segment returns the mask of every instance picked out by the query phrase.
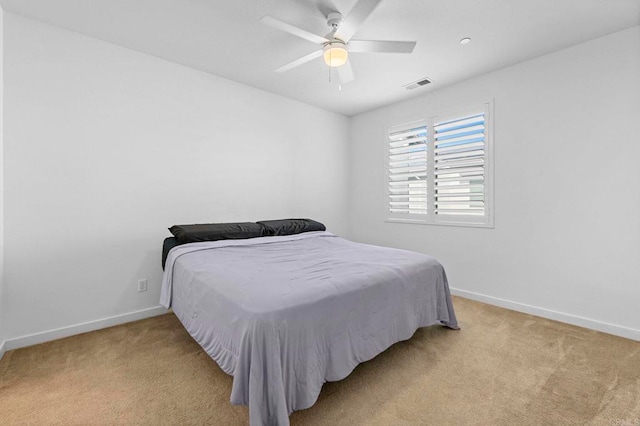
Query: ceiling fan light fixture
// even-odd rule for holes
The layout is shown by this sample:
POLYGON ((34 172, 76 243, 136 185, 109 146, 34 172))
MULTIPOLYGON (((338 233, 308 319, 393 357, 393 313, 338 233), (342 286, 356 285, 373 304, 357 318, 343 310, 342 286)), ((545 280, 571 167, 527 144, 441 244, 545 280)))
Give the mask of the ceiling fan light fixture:
POLYGON ((339 67, 343 65, 347 62, 348 56, 348 52, 344 43, 339 41, 333 41, 326 44, 323 50, 323 58, 326 65, 330 67, 339 67))

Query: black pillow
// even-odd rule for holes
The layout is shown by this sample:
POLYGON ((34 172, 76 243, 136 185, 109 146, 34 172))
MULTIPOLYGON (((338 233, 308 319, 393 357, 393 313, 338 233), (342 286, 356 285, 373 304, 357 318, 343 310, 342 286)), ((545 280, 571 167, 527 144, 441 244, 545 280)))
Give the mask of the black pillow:
POLYGON ((290 235, 314 231, 325 231, 326 227, 322 223, 309 219, 283 219, 281 220, 259 221, 258 224, 263 225, 267 233, 264 235, 273 236, 290 235))
POLYGON ((168 254, 171 249, 179 245, 178 241, 173 237, 169 237, 164 240, 163 244, 162 255, 162 266, 163 270, 165 269, 165 265, 168 254))
POLYGON ((247 239, 266 235, 264 227, 256 223, 248 222, 243 223, 196 224, 188 225, 175 225, 168 229, 176 238, 179 244, 207 241, 214 241, 228 239, 247 239))

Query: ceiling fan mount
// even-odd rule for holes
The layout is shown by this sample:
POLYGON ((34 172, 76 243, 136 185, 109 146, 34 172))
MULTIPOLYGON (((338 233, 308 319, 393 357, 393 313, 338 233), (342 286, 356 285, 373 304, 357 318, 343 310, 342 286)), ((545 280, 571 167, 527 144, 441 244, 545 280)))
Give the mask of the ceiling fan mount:
POLYGON ((337 12, 332 12, 328 14, 327 19, 327 25, 333 30, 332 33, 335 33, 342 22, 343 21, 343 17, 341 13, 337 12))
POLYGON ((322 56, 326 65, 333 68, 337 68, 339 80, 343 84, 353 80, 354 76, 348 57, 352 53, 411 53, 415 47, 416 42, 410 41, 385 41, 363 40, 352 40, 352 38, 363 23, 382 0, 359 0, 354 6, 346 18, 339 12, 330 12, 327 16, 327 25, 333 30, 325 36, 320 36, 267 15, 261 19, 263 23, 309 41, 321 47, 317 50, 280 67, 273 71, 280 73, 285 72, 322 56))

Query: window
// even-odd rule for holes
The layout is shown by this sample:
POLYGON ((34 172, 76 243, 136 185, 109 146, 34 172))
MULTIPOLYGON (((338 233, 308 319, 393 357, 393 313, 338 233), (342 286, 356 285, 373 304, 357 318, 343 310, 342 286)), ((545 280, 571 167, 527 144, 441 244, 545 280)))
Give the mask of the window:
POLYGON ((490 102, 468 111, 431 117, 427 119, 391 128, 388 135, 388 214, 391 221, 470 226, 493 226, 492 209, 492 190, 490 102))

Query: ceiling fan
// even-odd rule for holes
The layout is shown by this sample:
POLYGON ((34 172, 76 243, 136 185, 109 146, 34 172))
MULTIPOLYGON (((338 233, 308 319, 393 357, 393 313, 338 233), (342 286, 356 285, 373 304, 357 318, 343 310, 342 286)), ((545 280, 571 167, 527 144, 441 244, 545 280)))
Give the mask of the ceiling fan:
POLYGON ((320 49, 284 65, 273 71, 280 73, 287 71, 322 56, 326 65, 337 70, 339 79, 342 84, 354 80, 354 74, 348 59, 350 53, 412 53, 417 42, 402 41, 351 40, 358 29, 382 0, 359 0, 344 20, 340 12, 330 12, 327 17, 327 25, 332 29, 326 36, 320 36, 269 16, 263 17, 261 21, 265 24, 322 46, 320 49))

